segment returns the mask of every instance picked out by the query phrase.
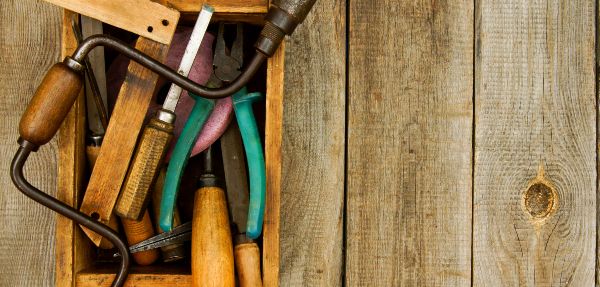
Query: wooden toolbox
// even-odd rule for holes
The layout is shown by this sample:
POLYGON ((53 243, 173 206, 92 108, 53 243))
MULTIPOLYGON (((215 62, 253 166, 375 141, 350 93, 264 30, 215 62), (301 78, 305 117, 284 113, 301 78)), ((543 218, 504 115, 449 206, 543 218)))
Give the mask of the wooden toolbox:
MULTIPOLYGON (((264 286, 277 286, 279 267, 279 209, 281 170, 281 151, 283 96, 283 73, 284 49, 283 44, 274 56, 268 60, 265 78, 266 82, 265 127, 265 152, 267 183, 267 197, 262 240, 262 269, 264 286)), ((98 286, 110 286, 117 269, 117 264, 103 264, 96 262, 96 248, 89 241, 79 226, 65 217, 58 216, 56 231, 56 286, 62 287, 73 286, 85 287, 98 286)), ((62 126, 59 135, 58 198, 69 205, 79 207, 87 181, 85 149, 86 119, 85 99, 82 92, 62 126)), ((151 266, 132 266, 125 286, 159 286, 164 287, 175 286, 180 287, 191 286, 191 271, 188 261, 177 264, 157 263, 151 266)), ((269 5, 268 0, 212 0, 207 2, 216 9, 213 20, 242 21, 260 25, 269 5)), ((196 17, 203 0, 167 0, 162 3, 182 12, 182 21, 196 17)), ((70 55, 76 49, 76 41, 73 34, 70 21, 73 13, 64 10, 62 32, 62 56, 70 55)), ((246 41, 255 41, 248 37, 246 41)))

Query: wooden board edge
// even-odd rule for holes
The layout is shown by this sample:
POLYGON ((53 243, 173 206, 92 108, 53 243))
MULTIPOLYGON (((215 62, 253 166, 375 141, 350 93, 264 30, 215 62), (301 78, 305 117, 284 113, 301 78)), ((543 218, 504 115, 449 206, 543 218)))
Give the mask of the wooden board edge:
POLYGON ((77 1, 61 0, 43 0, 45 1, 101 21, 155 41, 164 44, 169 45, 173 37, 180 15, 179 11, 151 1, 138 0, 120 1, 119 5, 111 4, 110 1, 101 1, 81 0, 77 1))
POLYGON ((280 196, 281 188, 282 146, 283 104, 284 64, 285 46, 283 42, 280 47, 273 57, 269 59, 267 71, 266 106, 265 143, 267 187, 267 195, 265 213, 263 243, 263 286, 270 287, 278 286, 279 282, 280 240, 280 196))
MULTIPOLYGON (((78 199, 78 194, 82 192, 83 184, 83 175, 85 168, 84 147, 84 133, 77 131, 83 131, 85 126, 85 102, 83 90, 64 121, 58 133, 58 145, 57 198, 70 206, 75 206, 78 199)), ((56 261, 55 278, 55 285, 61 287, 74 286, 74 274, 78 268, 77 256, 75 240, 78 231, 73 221, 61 215, 57 215, 55 237, 56 241, 55 250, 56 261)), ((71 27, 71 18, 75 13, 63 9, 63 20, 61 36, 61 53, 62 57, 69 55, 76 49, 77 45, 71 27)))
MULTIPOLYGON (((191 286, 191 275, 187 274, 138 274, 134 273, 129 275, 123 287, 143 286, 148 287, 172 287, 191 286)), ((114 280, 115 274, 111 273, 110 274, 104 273, 83 273, 76 276, 76 287, 109 287, 114 280)))
MULTIPOLYGON (((206 3, 210 5, 215 9, 215 13, 241 13, 245 14, 247 13, 251 14, 256 13, 266 13, 269 7, 269 1, 263 0, 242 0, 244 1, 236 0, 217 0, 219 1, 211 0, 206 1, 206 3), (243 4, 239 3, 243 2, 243 4)), ((183 13, 188 13, 197 14, 201 8, 201 1, 177 0, 162 0, 167 7, 175 9, 183 13)))

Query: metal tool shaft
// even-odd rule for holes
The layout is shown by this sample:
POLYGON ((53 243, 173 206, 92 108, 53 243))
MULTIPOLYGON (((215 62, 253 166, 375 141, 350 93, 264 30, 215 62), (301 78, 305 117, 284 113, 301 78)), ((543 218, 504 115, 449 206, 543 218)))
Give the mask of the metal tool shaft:
MULTIPOLYGON (((184 77, 188 76, 198 52, 203 38, 210 22, 211 17, 214 10, 211 6, 204 4, 198 19, 195 24, 191 35, 178 69, 179 74, 184 77)), ((182 88, 175 84, 172 84, 169 90, 162 109, 174 112, 182 92, 182 88)))

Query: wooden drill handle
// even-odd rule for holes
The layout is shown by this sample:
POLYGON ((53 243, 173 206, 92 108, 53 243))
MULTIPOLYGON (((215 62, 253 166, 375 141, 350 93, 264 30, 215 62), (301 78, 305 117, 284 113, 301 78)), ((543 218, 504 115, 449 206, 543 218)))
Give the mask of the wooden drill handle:
POLYGON ((21 138, 38 146, 45 144, 55 135, 74 103, 80 92, 82 87, 82 76, 62 63, 57 63, 49 70, 32 98, 21 119, 19 127, 19 131, 21 138))
MULTIPOLYGON (((124 218, 121 219, 127 240, 129 245, 133 245, 149 238, 155 235, 149 213, 147 210, 143 214, 141 221, 131 220, 124 218)), ((137 264, 142 265, 149 265, 155 262, 159 257, 159 253, 158 249, 152 249, 150 250, 144 251, 132 254, 134 260, 137 264)))
POLYGON ((168 147, 173 136, 173 124, 164 122, 156 118, 152 118, 144 130, 131 164, 115 207, 115 211, 120 217, 135 220, 139 220, 143 215, 150 198, 150 191, 161 166, 168 147))
POLYGON ((252 241, 248 243, 243 243, 239 244, 234 247, 235 265, 238 277, 239 287, 262 287, 262 282, 260 266, 260 251, 258 245, 252 241))
POLYGON ((234 272, 234 265, 232 241, 225 195, 224 190, 216 187, 203 187, 198 190, 195 195, 192 226, 192 286, 197 287, 203 286, 220 287, 231 287, 235 286, 234 272))

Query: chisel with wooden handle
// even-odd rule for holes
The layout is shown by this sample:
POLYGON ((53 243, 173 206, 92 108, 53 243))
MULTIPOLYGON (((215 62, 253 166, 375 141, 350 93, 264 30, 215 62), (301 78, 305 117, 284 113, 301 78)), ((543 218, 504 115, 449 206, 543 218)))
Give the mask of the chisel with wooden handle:
POLYGON ((246 164, 244 158, 244 149, 237 120, 233 120, 221 138, 221 146, 229 210, 232 221, 232 229, 234 244, 234 254, 235 266, 238 277, 238 282, 240 287, 262 287, 260 256, 260 251, 258 245, 251 239, 246 236, 246 226, 248 214, 249 196, 248 179, 246 171, 246 164))
POLYGON ((204 286, 225 287, 235 287, 233 251, 225 191, 218 186, 218 180, 213 171, 213 156, 210 146, 203 154, 204 160, 204 169, 199 181, 200 187, 195 194, 192 224, 192 287, 204 286))
MULTIPOLYGON (((115 207, 115 213, 124 218, 138 221, 142 216, 149 200, 151 187, 155 180, 173 136, 174 121, 176 117, 175 110, 183 89, 177 85, 172 84, 162 107, 150 121, 143 132, 135 153, 115 207)), ((187 77, 191 69, 214 10, 211 6, 204 4, 194 27, 177 72, 181 75, 187 77)))

